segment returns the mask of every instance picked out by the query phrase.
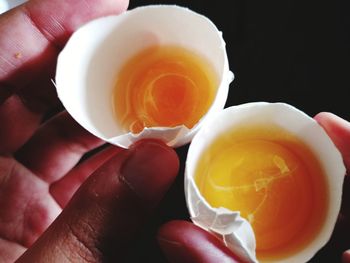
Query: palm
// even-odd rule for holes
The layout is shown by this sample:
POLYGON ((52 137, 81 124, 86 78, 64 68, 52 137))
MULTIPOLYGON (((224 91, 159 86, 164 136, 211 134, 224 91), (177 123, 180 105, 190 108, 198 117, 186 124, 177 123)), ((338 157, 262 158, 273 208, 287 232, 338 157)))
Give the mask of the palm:
POLYGON ((55 199, 49 192, 49 184, 39 178, 15 160, 12 158, 0 157, 0 165, 2 169, 0 189, 0 205, 2 208, 0 218, 0 255, 6 256, 3 261, 10 261, 16 258, 29 246, 34 242, 59 213, 61 208, 57 203, 55 199))
MULTIPOLYGON (((44 116, 59 104, 50 79, 54 76, 54 67, 58 53, 71 33, 82 24, 96 17, 118 13, 126 8, 127 1, 103 0, 86 1, 82 0, 49 1, 31 0, 28 5, 15 12, 0 17, 0 34, 7 37, 0 37, 0 205, 0 262, 11 262, 15 259, 39 237, 65 206, 75 191, 81 184, 95 169, 120 150, 116 148, 109 148, 79 164, 81 157, 89 151, 101 145, 101 141, 85 131, 64 112, 57 115, 48 122, 43 122, 44 116)), ((177 242, 165 242, 166 247, 175 244, 174 251, 182 247, 176 244, 185 244, 182 248, 188 248, 185 254, 173 253, 172 256, 193 254, 198 261, 200 255, 205 259, 200 262, 217 262, 217 257, 223 259, 223 250, 229 258, 233 257, 216 238, 195 228, 191 225, 176 222, 163 230, 163 234, 171 234, 170 238, 177 242), (203 253, 207 250, 213 253, 203 253), (213 246, 218 249, 213 251, 213 246)), ((124 216, 120 214, 119 219, 112 217, 113 223, 123 230, 128 223, 134 228, 132 218, 143 218, 138 213, 128 210, 124 216)), ((348 145, 341 151, 348 154, 350 137, 337 145, 348 145)), ((131 189, 124 185, 123 191, 133 197, 131 189)), ((350 157, 345 160, 349 169, 350 157)), ((159 182, 158 178, 154 177, 152 182, 159 182)), ((349 238, 344 244, 348 246, 349 238)), ((122 209, 122 205, 116 208, 122 209)), ((96 224, 100 226, 98 219, 96 224)))
POLYGON ((55 6, 43 5, 38 1, 33 0, 25 7, 19 7, 22 10, 0 16, 0 31, 3 36, 0 41, 0 181, 0 262, 7 262, 12 261, 34 242, 57 216, 84 179, 118 149, 110 149, 76 167, 77 163, 86 152, 99 146, 102 142, 85 131, 64 112, 54 117, 48 123, 42 123, 45 115, 59 104, 51 80, 54 75, 54 67, 58 52, 73 31, 81 24, 95 17, 108 14, 121 12, 125 7, 126 1, 120 1, 111 5, 100 3, 96 1, 95 5, 85 5, 85 1, 60 1, 54 2, 55 6), (79 6, 84 7, 85 12, 75 13, 76 8, 80 10, 79 6))
POLYGON ((86 132, 71 120, 65 112, 39 128, 31 139, 15 153, 16 158, 10 155, 0 157, 0 209, 0 255, 4 255, 5 259, 12 260, 18 256, 36 240, 61 211, 76 190, 87 176, 118 149, 108 149, 91 158, 78 166, 74 167, 85 152, 101 144, 99 140, 86 132), (55 125, 62 122, 66 124, 63 128, 55 125))

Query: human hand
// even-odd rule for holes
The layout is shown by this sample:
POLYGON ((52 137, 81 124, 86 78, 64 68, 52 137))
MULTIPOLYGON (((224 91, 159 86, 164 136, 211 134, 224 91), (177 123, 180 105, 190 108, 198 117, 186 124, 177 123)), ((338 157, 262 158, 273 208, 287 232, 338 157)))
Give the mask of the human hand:
MULTIPOLYGON (((26 6, 12 11, 0 17, 0 31, 4 37, 0 39, 1 54, 0 59, 0 221, 0 258, 2 262, 11 262, 25 251, 19 262, 103 261, 115 257, 121 259, 123 249, 160 199, 175 177, 178 167, 178 161, 173 151, 157 141, 140 142, 128 151, 113 147, 108 148, 76 166, 82 156, 87 152, 100 146, 103 142, 88 133, 72 120, 66 112, 61 112, 52 118, 49 122, 41 123, 46 114, 57 107, 58 101, 50 80, 53 76, 55 63, 58 53, 74 30, 82 24, 95 17, 120 12, 126 8, 127 1, 97 0, 87 2, 82 0, 70 1, 32 1, 26 6), (128 163, 137 163, 129 174, 124 172, 128 163), (44 234, 43 233, 63 208, 63 212, 44 234), (73 194, 80 186, 80 189, 71 202, 67 205, 73 194), (137 181, 130 181, 128 174, 137 181), (92 174, 82 186, 81 183, 92 174)), ((238 262, 235 256, 214 236, 188 222, 174 221, 162 226, 158 235, 159 242, 170 262, 238 262)), ((345 139, 337 143, 337 132, 333 132, 327 125, 327 119, 317 118, 335 142, 345 156, 349 149, 345 139)), ((347 138, 341 134, 340 138, 347 138)), ((345 253, 344 263, 347 257, 345 253)))
MULTIPOLYGON (((350 247, 350 181, 349 177, 350 165, 350 123, 330 113, 320 113, 314 117, 325 130, 337 147, 341 153, 347 170, 347 175, 344 182, 342 206, 338 221, 332 236, 330 240, 325 247, 320 250, 310 262, 329 262, 330 258, 334 262, 340 262, 340 258, 343 253, 342 263, 350 263, 350 247)), ((212 255, 218 255, 219 252, 211 253, 211 246, 207 244, 205 247, 201 247, 204 238, 211 239, 210 234, 206 233, 202 229, 197 229, 189 223, 182 221, 173 221, 161 227, 158 239, 161 246, 168 253, 170 262, 206 262, 207 259, 210 263, 216 261, 206 258, 212 255)), ((222 250, 224 254, 229 252, 222 250)), ((223 262, 217 258, 217 262, 223 262)), ((221 245, 216 245, 217 249, 221 245)))
POLYGON ((126 8, 127 1, 85 1, 81 0, 63 1, 34 1, 0 16, 0 31, 2 36, 0 40, 0 171, 0 262, 12 262, 25 252, 18 262, 95 262, 111 259, 115 256, 121 259, 123 249, 161 198, 177 174, 178 160, 174 151, 158 141, 139 142, 129 150, 124 150, 114 147, 109 147, 86 160, 76 165, 85 153, 103 144, 103 142, 82 129, 66 112, 62 111, 43 124, 44 115, 58 107, 59 103, 50 80, 53 76, 57 55, 73 31, 81 24, 99 16, 120 12, 126 8), (78 187, 78 191, 71 202, 67 204, 78 187), (60 215, 51 226, 47 228, 60 213, 60 215), (82 182, 93 173, 81 187, 82 182))
POLYGON ((325 130, 337 147, 341 153, 347 170, 347 174, 344 181, 341 211, 339 216, 338 221, 330 241, 328 243, 325 248, 321 250, 318 256, 321 258, 327 255, 327 258, 339 258, 339 256, 344 251, 342 258, 342 263, 350 263, 350 239, 349 232, 350 234, 350 179, 349 175, 350 167, 350 123, 333 114, 324 112, 316 115, 315 118, 325 130))
MULTIPOLYGON (((18 262, 97 262, 116 260, 122 261, 124 249, 130 242, 172 182, 178 171, 178 160, 174 151, 159 141, 149 140, 136 143, 129 151, 114 147, 109 147, 80 162, 81 158, 88 152, 100 146, 104 143, 81 128, 65 111, 59 111, 59 102, 50 80, 53 78, 57 56, 71 34, 82 24, 96 17, 119 13, 126 9, 127 1, 99 0, 86 1, 82 0, 31 0, 26 4, 2 15, 0 19, 0 31, 2 36, 0 40, 0 183, 0 262, 12 262, 18 258, 18 262), (46 122, 47 116, 52 116, 54 111, 56 114, 46 122)), ((179 241, 184 250, 179 255, 188 262, 215 262, 224 258, 228 262, 234 262, 234 256, 217 238, 187 222, 178 222, 183 239, 179 241)), ((167 250, 164 235, 160 235, 165 253, 172 255, 172 250, 167 250)), ((167 230, 178 223, 176 222, 167 224, 167 230)), ((177 234, 177 229, 172 229, 166 233, 177 234)), ((171 260, 180 259, 178 255, 171 260)))

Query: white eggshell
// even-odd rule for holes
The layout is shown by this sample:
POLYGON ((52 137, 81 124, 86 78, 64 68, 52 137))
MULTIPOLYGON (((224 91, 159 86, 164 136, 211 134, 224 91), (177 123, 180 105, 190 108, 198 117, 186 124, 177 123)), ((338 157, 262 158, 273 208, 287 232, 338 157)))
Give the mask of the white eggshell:
POLYGON ((21 4, 24 4, 22 3, 29 1, 27 0, 0 0, 0 14, 5 12, 21 4))
POLYGON ((255 239, 253 231, 248 222, 240 216, 239 211, 230 211, 224 208, 214 208, 209 205, 201 194, 194 180, 194 173, 201 154, 219 135, 232 130, 237 126, 246 125, 276 125, 294 135, 304 142, 320 161, 324 169, 329 190, 329 209, 326 220, 321 230, 311 243, 295 254, 283 259, 283 262, 305 262, 312 258, 319 249, 324 246, 331 236, 334 227, 340 210, 343 180, 346 170, 341 155, 322 127, 312 118, 290 105, 282 103, 275 103, 255 102, 231 107, 225 109, 206 122, 198 133, 194 137, 189 149, 186 163, 185 180, 185 191, 188 208, 193 222, 201 227, 219 235, 230 248, 244 260, 250 262, 255 262, 255 239))
POLYGON ((177 147, 189 142, 200 127, 203 121, 223 108, 227 98, 229 85, 233 78, 233 74, 229 70, 228 61, 224 41, 221 33, 209 19, 186 8, 170 5, 152 5, 133 9, 117 16, 104 17, 88 23, 76 31, 72 36, 58 58, 55 83, 59 97, 67 111, 85 128, 95 135, 110 143, 125 147, 142 138, 160 138, 170 146, 177 147), (171 128, 167 127, 157 127, 147 128, 139 134, 134 134, 123 130, 113 114, 112 105, 112 94, 116 81, 118 72, 126 61, 133 55, 150 46, 163 45, 178 45, 194 51, 203 56, 211 62, 219 77, 220 82, 214 102, 204 117, 191 129, 181 126, 171 128))

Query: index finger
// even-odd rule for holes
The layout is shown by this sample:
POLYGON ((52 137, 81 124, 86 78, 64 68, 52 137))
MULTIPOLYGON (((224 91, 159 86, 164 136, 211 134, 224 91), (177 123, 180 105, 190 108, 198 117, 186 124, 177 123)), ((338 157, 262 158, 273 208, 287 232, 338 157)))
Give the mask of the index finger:
POLYGON ((0 134, 0 153, 13 153, 30 138, 40 124, 42 118, 47 111, 58 105, 58 100, 51 79, 54 73, 57 56, 71 34, 81 25, 88 21, 98 17, 119 13, 126 9, 128 0, 32 0, 0 16, 0 121, 1 125, 0 134))
POLYGON ((23 85, 39 75, 41 75, 46 66, 54 63, 58 53, 64 45, 71 34, 80 26, 90 20, 99 17, 113 14, 117 14, 125 10, 128 4, 128 0, 59 0, 32 0, 0 16, 0 48, 1 52, 0 59, 0 82, 6 81, 11 86, 23 85))

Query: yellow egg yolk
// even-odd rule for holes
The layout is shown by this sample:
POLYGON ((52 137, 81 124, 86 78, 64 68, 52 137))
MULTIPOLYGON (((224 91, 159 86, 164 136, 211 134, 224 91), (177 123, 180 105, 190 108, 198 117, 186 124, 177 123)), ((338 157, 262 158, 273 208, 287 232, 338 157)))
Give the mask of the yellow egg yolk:
POLYGON ((226 134, 215 141, 204 153, 199 162, 195 176, 195 180, 204 198, 214 207, 224 207, 234 211, 240 211, 242 217, 246 218, 251 224, 255 234, 257 245, 256 252, 259 260, 278 259, 290 254, 302 248, 315 237, 325 217, 327 209, 327 191, 325 177, 318 161, 307 147, 293 136, 277 128, 253 127, 226 134))
POLYGON ((191 51, 179 46, 155 46, 143 50, 128 60, 119 72, 113 98, 114 111, 117 118, 122 124, 125 130, 135 133, 139 133, 146 127, 173 127, 181 125, 192 128, 208 110, 214 99, 219 82, 215 71, 207 60, 201 56, 191 51))

